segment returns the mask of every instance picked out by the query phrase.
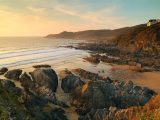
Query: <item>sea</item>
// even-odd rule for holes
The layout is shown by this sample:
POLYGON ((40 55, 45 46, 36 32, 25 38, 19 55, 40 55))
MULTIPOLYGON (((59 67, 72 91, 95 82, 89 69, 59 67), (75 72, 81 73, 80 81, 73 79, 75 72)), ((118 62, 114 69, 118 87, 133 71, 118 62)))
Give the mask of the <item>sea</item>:
POLYGON ((60 39, 53 39, 42 37, 0 37, 0 68, 2 67, 17 68, 26 68, 34 66, 32 65, 46 64, 50 64, 54 66, 55 67, 59 67, 64 66, 70 63, 75 64, 73 63, 77 63, 80 61, 82 61, 82 58, 88 54, 86 51, 73 49, 65 47, 66 46, 71 46, 69 45, 75 46, 79 43, 84 42, 83 40, 60 39))

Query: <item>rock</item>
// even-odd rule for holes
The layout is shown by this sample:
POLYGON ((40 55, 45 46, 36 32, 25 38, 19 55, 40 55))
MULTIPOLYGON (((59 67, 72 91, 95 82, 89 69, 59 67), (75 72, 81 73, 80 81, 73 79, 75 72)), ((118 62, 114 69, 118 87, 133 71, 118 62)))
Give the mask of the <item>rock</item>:
POLYGON ((75 69, 74 72, 78 74, 80 76, 85 79, 94 80, 92 81, 96 80, 100 80, 104 78, 100 77, 97 73, 92 73, 83 69, 79 68, 77 69, 75 69))
POLYGON ((79 89, 73 93, 73 99, 72 104, 76 106, 84 106, 88 107, 85 109, 92 108, 96 108, 96 109, 108 107, 112 105, 114 105, 114 104, 111 99, 110 97, 113 97, 109 95, 115 94, 114 93, 114 88, 113 86, 109 84, 104 82, 105 81, 91 81, 89 82, 88 82, 84 85, 83 85, 81 89, 79 89))
POLYGON ((26 73, 26 72, 22 74, 20 78, 21 85, 26 89, 34 89, 35 85, 36 84, 32 81, 30 76, 26 73))
POLYGON ((100 59, 99 55, 91 55, 90 57, 86 57, 83 59, 91 63, 95 64, 99 64, 100 62, 100 61, 99 57, 100 59))
POLYGON ((45 65, 34 65, 33 68, 51 68, 51 66, 49 65, 43 64, 45 65))
POLYGON ((54 92, 56 92, 58 84, 58 78, 54 70, 49 68, 42 68, 40 69, 36 69, 32 72, 30 73, 36 85, 35 92, 36 90, 36 93, 43 97, 44 97, 49 100, 53 102, 55 102, 55 98, 56 100, 54 92))
POLYGON ((65 114, 65 112, 62 108, 58 107, 53 104, 49 103, 49 101, 45 98, 33 93, 29 91, 25 91, 23 95, 23 101, 25 101, 24 104, 27 109, 30 113, 36 120, 44 120, 48 119, 55 120, 67 120, 67 118, 65 114))
MULTIPOLYGON (((112 107, 116 107, 120 109, 124 109, 133 106, 142 106, 146 104, 150 99, 153 96, 157 94, 153 91, 147 88, 143 88, 139 86, 135 86, 132 81, 128 81, 124 83, 120 81, 109 81, 111 82, 99 80, 97 81, 92 81, 88 82, 81 87, 79 87, 74 91, 72 95, 72 99, 71 104, 79 108, 79 111, 84 111, 79 113, 87 114, 91 109, 102 109, 104 108, 109 109, 112 105, 112 107)), ((112 110, 109 111, 113 111, 113 108, 112 110)))
POLYGON ((22 74, 22 70, 18 69, 16 69, 8 71, 5 75, 6 78, 15 80, 19 80, 20 75, 22 74))
POLYGON ((143 93, 144 95, 149 97, 149 98, 153 96, 153 95, 157 95, 155 94, 157 93, 152 90, 146 87, 143 88, 143 93))
POLYGON ((32 72, 30 73, 33 79, 39 87, 45 87, 51 90, 51 91, 56 92, 56 91, 58 84, 58 79, 57 75, 53 69, 48 68, 45 68, 41 69, 36 69, 32 72))
POLYGON ((13 82, 9 80, 1 80, 2 86, 9 92, 15 95, 21 95, 22 91, 21 89, 15 86, 14 82, 13 82))
POLYGON ((8 71, 8 68, 4 67, 0 69, 0 75, 2 75, 8 71))
POLYGON ((83 85, 84 83, 79 77, 72 74, 69 75, 62 79, 61 86, 61 87, 65 93, 69 93, 73 92, 76 88, 83 85))
POLYGON ((129 92, 129 90, 130 92, 133 87, 133 82, 131 81, 126 81, 123 86, 125 90, 129 92))

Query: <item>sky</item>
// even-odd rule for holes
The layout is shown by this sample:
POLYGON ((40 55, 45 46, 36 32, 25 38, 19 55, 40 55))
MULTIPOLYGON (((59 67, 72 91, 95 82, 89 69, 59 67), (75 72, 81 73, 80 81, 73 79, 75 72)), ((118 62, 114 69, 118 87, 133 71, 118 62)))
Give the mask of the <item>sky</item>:
POLYGON ((58 33, 64 31, 79 31, 93 29, 113 29, 140 24, 144 23, 153 18, 157 19, 160 18, 160 0, 0 0, 0 36, 43 36, 52 33, 58 33))

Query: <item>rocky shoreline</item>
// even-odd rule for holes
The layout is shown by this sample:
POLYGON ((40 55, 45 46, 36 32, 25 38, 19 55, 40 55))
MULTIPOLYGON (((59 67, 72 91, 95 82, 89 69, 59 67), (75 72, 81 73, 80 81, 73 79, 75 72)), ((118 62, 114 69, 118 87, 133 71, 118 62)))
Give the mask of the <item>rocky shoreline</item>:
MULTIPOLYGON (((34 67, 34 71, 26 72, 20 69, 8 70, 8 68, 4 68, 0 69, 0 74, 6 78, 0 80, 0 119, 19 120, 65 120, 69 119, 66 112, 66 109, 73 107, 78 116, 78 120, 115 120, 115 119, 119 120, 138 119, 137 114, 140 117, 144 117, 145 114, 147 114, 144 109, 146 105, 150 103, 150 102, 154 97, 158 96, 156 92, 146 87, 134 85, 132 81, 123 81, 113 80, 108 77, 102 77, 97 74, 89 72, 85 70, 81 69, 76 69, 71 71, 67 70, 61 71, 59 75, 52 69, 50 65, 38 65, 34 67), (59 83, 64 94, 65 95, 69 95, 69 104, 56 97, 58 85, 59 83), (20 82, 21 87, 16 86, 16 82, 20 82), (140 107, 142 113, 136 111, 140 110, 140 107)), ((75 120, 74 118, 70 120, 75 120)))
MULTIPOLYGON (((153 54, 151 54, 147 52, 139 51, 131 53, 132 52, 123 51, 118 48, 114 45, 112 45, 104 43, 84 43, 80 44, 76 47, 74 47, 76 49, 89 50, 91 53, 91 55, 87 57, 83 58, 86 60, 92 63, 97 64, 101 62, 101 61, 107 63, 111 63, 121 65, 129 65, 131 70, 137 71, 140 72, 147 72, 156 71, 160 71, 160 55, 159 53, 153 54)), ((73 45, 72 47, 73 49, 73 45)))

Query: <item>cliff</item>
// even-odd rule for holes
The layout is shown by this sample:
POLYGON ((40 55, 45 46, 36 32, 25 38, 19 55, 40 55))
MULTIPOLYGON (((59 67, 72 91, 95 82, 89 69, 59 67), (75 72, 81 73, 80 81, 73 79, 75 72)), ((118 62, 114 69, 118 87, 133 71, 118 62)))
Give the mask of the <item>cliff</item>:
POLYGON ((122 34, 115 39, 115 42, 118 47, 119 48, 124 51, 128 51, 132 52, 141 51, 149 53, 158 53, 160 50, 160 23, 147 27, 146 25, 141 25, 134 27, 123 34, 122 34))

